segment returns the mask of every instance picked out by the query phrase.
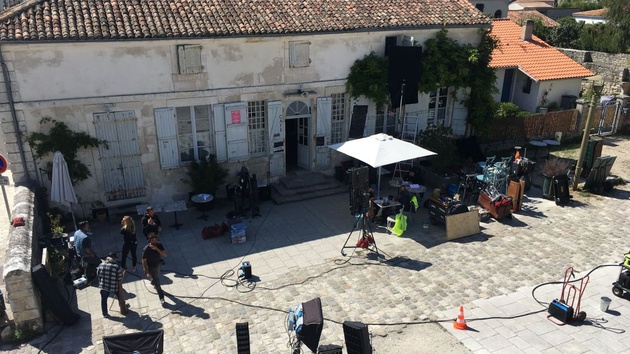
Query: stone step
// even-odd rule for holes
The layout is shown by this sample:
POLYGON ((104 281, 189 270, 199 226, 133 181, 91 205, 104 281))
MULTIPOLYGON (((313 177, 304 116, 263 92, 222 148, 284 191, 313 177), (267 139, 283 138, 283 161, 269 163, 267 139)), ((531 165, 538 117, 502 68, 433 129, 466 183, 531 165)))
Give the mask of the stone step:
POLYGON ((282 204, 309 199, 317 198, 342 193, 347 193, 349 188, 332 177, 317 173, 308 173, 301 175, 284 177, 275 183, 271 184, 271 199, 277 204, 282 204))

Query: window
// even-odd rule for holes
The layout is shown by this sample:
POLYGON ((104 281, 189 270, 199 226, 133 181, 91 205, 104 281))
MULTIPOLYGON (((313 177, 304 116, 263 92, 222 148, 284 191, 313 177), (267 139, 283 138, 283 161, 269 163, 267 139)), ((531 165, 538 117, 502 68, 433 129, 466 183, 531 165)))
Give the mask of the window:
POLYGON ((526 80, 524 84, 522 89, 523 93, 527 93, 528 94, 531 92, 532 80, 531 78, 526 78, 526 80))
POLYGON ((212 146, 210 124, 210 106, 202 105, 203 106, 183 107, 176 107, 177 134, 179 153, 180 157, 179 161, 183 164, 188 162, 197 161, 206 157, 212 152, 212 146))
POLYGON ((430 93, 429 102, 429 107, 428 118, 427 123, 437 125, 435 126, 444 125, 446 116, 446 112, 448 96, 448 87, 443 87, 435 91, 430 93))
POLYGON ((482 3, 479 3, 474 6, 480 11, 483 12, 485 7, 486 6, 482 3))
POLYGON ((496 10, 494 14, 494 18, 501 18, 502 16, 502 11, 500 10, 496 10))
POLYGON ((310 42, 306 41, 293 41, 289 43, 289 64, 291 68, 304 67, 310 66, 310 55, 309 50, 310 42))
POLYGON ((249 131, 249 148, 250 156, 263 156, 266 152, 266 122, 265 101, 252 101, 247 103, 247 107, 249 131))
POLYGON ((337 94, 331 94, 332 102, 331 127, 331 144, 339 143, 343 141, 343 132, 345 112, 345 93, 341 93, 337 94))
POLYGON ((177 48, 178 62, 178 66, 179 74, 196 74, 201 73, 203 68, 201 64, 201 45, 178 45, 177 48))

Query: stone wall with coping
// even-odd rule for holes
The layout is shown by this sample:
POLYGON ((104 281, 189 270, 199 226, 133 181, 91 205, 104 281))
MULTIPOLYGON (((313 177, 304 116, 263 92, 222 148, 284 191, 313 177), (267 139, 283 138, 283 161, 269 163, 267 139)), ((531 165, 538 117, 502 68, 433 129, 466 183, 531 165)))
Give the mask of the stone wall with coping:
MULTIPOLYGON (((601 52, 578 50, 571 49, 557 48, 560 51, 596 74, 601 75, 604 81, 604 88, 602 92, 603 95, 619 95, 623 93, 627 95, 630 93, 623 91, 628 89, 626 85, 622 85, 622 82, 626 82, 630 81, 628 74, 628 68, 630 68, 630 54, 621 53, 615 54, 601 52)), ((583 84, 583 90, 586 88, 583 84)))
POLYGON ((42 225, 36 211, 35 194, 33 190, 23 186, 18 186, 15 191, 14 201, 11 214, 13 218, 18 217, 24 217, 25 225, 20 227, 10 227, 5 262, 3 272, 3 277, 7 293, 7 297, 16 326, 22 329, 27 329, 39 332, 43 331, 43 315, 39 292, 35 287, 31 274, 32 267, 40 263, 38 235, 42 234, 42 225))

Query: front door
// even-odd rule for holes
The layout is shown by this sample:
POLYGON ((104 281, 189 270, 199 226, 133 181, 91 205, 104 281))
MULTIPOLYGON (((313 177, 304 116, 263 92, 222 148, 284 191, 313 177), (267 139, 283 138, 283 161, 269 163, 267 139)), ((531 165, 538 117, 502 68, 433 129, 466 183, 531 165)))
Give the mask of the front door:
POLYGON ((287 170, 298 168, 310 169, 309 159, 310 153, 309 148, 309 125, 311 113, 310 107, 304 101, 293 101, 287 107, 285 117, 285 122, 286 166, 287 170))

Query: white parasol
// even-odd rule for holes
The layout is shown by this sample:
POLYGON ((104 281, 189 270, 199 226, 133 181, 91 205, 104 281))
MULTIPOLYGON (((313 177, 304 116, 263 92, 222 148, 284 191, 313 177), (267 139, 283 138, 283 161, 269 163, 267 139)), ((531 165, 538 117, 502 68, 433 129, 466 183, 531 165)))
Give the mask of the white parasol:
POLYGON ((77 205, 78 201, 74 191, 69 173, 67 164, 61 152, 56 151, 53 160, 52 176, 51 191, 50 193, 51 197, 51 201, 57 202, 70 208, 71 213, 73 218, 73 222, 76 230, 76 222, 72 206, 73 203, 77 205))
POLYGON ((398 162, 429 156, 436 155, 435 153, 411 143, 398 139, 386 134, 381 133, 370 136, 328 146, 332 149, 364 162, 373 167, 378 168, 378 196, 380 199, 380 184, 381 174, 380 167, 398 162))

